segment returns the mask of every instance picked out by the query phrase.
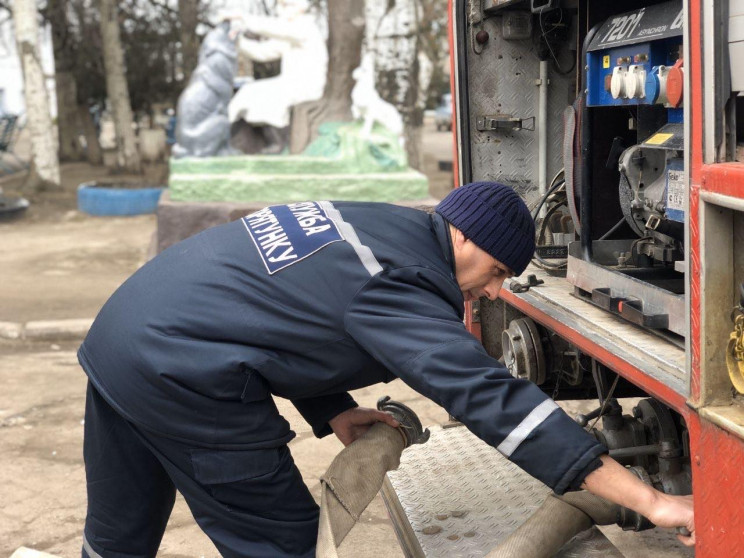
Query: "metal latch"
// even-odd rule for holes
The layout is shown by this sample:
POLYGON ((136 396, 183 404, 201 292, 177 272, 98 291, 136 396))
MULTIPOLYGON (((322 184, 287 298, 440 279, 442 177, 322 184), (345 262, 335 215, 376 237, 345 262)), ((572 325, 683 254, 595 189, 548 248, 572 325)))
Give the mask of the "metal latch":
POLYGON ((504 114, 498 114, 496 115, 489 115, 477 117, 476 122, 476 129, 479 131, 515 131, 520 130, 535 131, 535 117, 531 117, 523 119, 504 114))

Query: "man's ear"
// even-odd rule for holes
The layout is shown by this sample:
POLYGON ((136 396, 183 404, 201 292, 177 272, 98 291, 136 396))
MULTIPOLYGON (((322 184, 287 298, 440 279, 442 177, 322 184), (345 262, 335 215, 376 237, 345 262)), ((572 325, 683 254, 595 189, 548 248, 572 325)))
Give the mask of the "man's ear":
POLYGON ((453 246, 457 251, 461 250, 464 245, 467 241, 467 239, 462 231, 454 227, 452 233, 453 242, 453 246))

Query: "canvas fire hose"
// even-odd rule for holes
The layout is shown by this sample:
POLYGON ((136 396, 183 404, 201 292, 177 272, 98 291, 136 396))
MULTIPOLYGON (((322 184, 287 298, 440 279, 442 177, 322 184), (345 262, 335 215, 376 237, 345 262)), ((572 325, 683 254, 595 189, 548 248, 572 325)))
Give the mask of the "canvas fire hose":
POLYGON ((399 466, 402 451, 409 446, 426 442, 430 434, 428 429, 424 430, 416 414, 408 407, 385 396, 377 402, 377 409, 391 414, 401 424, 397 429, 379 421, 362 436, 339 453, 321 478, 321 499, 320 522, 316 550, 316 558, 337 558, 337 549, 363 512, 381 488, 385 474, 399 466))
MULTIPOLYGON (((490 552, 485 558, 549 558, 557 553, 571 538, 595 525, 610 525, 617 521, 619 506, 586 491, 569 492, 561 496, 551 493, 542 505, 529 519, 513 532, 497 547, 490 552)), ((620 556, 619 553, 609 555, 605 553, 606 558, 620 556)))

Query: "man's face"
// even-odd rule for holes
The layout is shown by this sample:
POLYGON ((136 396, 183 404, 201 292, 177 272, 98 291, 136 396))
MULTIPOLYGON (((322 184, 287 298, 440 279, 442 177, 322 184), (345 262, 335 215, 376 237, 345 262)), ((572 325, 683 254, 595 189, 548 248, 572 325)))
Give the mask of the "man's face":
POLYGON ((476 300, 481 297, 486 297, 490 300, 496 299, 505 280, 515 275, 505 264, 501 263, 464 236, 462 232, 453 227, 452 232, 456 279, 462 291, 466 301, 476 300))

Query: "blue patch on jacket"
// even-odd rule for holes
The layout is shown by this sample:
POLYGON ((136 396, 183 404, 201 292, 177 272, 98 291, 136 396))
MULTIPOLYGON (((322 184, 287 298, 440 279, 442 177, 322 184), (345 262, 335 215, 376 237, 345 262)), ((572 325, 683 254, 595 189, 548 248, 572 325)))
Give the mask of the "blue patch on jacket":
POLYGON ((268 207, 245 217, 242 220, 258 251, 269 274, 273 274, 305 258, 331 243, 345 240, 336 226, 317 202, 302 202, 286 205, 268 207))

